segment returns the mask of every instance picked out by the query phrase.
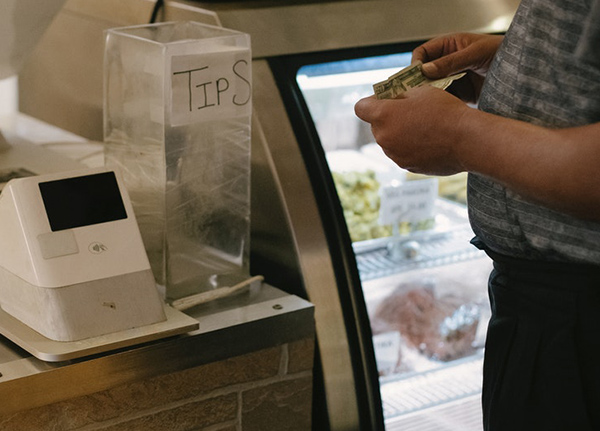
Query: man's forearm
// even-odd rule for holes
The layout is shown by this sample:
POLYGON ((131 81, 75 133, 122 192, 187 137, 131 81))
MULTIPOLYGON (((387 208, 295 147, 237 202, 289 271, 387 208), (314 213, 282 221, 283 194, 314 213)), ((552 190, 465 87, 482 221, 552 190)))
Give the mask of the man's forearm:
POLYGON ((600 123, 587 126, 565 129, 550 129, 474 110, 463 117, 460 124, 461 138, 457 148, 457 152, 465 170, 493 178, 524 197, 554 209, 587 219, 600 221, 600 123))

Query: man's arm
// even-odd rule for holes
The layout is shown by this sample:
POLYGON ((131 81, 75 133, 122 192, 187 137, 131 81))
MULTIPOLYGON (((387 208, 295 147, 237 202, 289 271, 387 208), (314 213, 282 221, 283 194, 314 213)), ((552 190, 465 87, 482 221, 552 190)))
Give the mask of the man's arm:
POLYGON ((464 170, 491 177, 526 198, 546 206, 584 219, 600 221, 600 122, 585 126, 562 129, 550 129, 515 120, 508 119, 472 109, 463 119, 461 126, 463 136, 457 148, 464 170))
POLYGON ((473 109, 455 97, 441 90, 429 87, 421 87, 409 91, 399 100, 377 100, 372 97, 363 99, 356 104, 355 111, 358 117, 370 123, 375 138, 386 154, 400 166, 414 172, 438 175, 447 175, 463 171, 473 172, 492 178, 526 198, 551 208, 583 218, 600 221, 600 123, 567 129, 550 129, 515 120, 505 118, 473 109))

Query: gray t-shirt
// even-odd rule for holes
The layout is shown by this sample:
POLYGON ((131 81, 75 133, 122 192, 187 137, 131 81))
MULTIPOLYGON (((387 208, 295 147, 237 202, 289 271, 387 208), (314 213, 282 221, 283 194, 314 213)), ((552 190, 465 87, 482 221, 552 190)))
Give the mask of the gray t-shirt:
MULTIPOLYGON (((600 20, 598 0, 523 0, 489 71, 479 103, 479 110, 552 128, 562 128, 600 122, 600 40, 590 40, 600 20)), ((469 215, 475 234, 493 251, 514 257, 554 261, 582 262, 600 264, 600 223, 581 220, 530 202, 486 177, 470 174, 468 184, 469 215)), ((561 172, 556 172, 555 181, 561 182, 561 172)))

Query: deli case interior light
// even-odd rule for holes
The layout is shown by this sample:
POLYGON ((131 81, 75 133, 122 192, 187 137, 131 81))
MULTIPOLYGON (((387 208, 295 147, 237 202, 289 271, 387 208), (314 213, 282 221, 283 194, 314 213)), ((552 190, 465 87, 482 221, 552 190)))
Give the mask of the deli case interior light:
POLYGON ((473 235, 469 225, 465 203, 466 191, 466 176, 430 177, 415 175, 403 170, 389 160, 375 143, 369 127, 354 115, 354 105, 358 99, 373 94, 372 85, 410 64, 411 52, 404 53, 307 65, 299 69, 296 79, 316 128, 342 209, 355 257, 371 327, 384 413, 386 429, 421 430, 431 420, 437 430, 481 430, 480 402, 483 349, 489 312, 486 286, 491 264, 488 258, 468 243, 473 235), (443 427, 438 420, 442 418, 448 419, 443 427))
POLYGON ((337 87, 360 85, 370 85, 374 82, 373 79, 378 80, 382 80, 388 78, 391 74, 395 73, 398 69, 390 68, 373 71, 363 71, 343 73, 327 75, 311 76, 304 74, 299 74, 297 80, 301 88, 305 90, 310 90, 327 89, 337 87))

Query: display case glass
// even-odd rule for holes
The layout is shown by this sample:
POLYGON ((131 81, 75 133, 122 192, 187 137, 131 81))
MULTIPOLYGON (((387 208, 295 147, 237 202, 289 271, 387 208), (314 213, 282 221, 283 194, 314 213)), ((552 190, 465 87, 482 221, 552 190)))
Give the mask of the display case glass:
POLYGON ((416 175, 400 168, 387 157, 375 142, 369 126, 354 115, 354 105, 359 99, 373 94, 373 84, 385 79, 410 63, 411 51, 310 64, 299 68, 296 79, 319 138, 340 203, 346 228, 350 237, 369 318, 379 379, 386 429, 421 430, 427 425, 437 430, 481 430, 480 403, 483 349, 489 313, 487 294, 487 279, 492 264, 487 256, 469 243, 473 235, 468 220, 466 206, 466 173, 440 178, 416 175))

